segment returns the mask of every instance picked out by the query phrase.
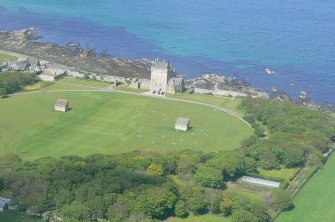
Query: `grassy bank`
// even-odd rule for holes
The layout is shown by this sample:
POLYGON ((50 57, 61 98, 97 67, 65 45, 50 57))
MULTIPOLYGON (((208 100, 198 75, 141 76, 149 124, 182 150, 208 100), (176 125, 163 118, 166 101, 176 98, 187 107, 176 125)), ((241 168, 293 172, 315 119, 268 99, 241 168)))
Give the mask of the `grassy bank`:
POLYGON ((17 60, 17 57, 3 53, 4 52, 0 52, 0 65, 1 67, 3 63, 7 60, 17 60))
POLYGON ((241 105, 242 98, 238 98, 219 96, 206 95, 196 94, 192 94, 185 93, 181 94, 176 94, 178 95, 169 94, 167 95, 168 97, 182 99, 206 103, 222 107, 229 109, 235 112, 240 114, 242 116, 244 115, 243 111, 239 108, 240 103, 241 105))

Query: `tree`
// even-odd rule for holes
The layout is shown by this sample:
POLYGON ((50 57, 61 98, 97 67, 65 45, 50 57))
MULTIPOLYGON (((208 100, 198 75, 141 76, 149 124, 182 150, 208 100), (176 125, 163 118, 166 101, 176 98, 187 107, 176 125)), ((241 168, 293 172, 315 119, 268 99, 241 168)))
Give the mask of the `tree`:
POLYGON ((232 214, 232 222, 259 222, 258 218, 251 213, 250 211, 242 209, 237 209, 239 210, 234 210, 232 214))
POLYGON ((79 222, 85 221, 86 222, 92 221, 91 218, 91 210, 87 207, 81 203, 77 201, 75 201, 68 205, 62 209, 62 214, 64 221, 79 222))
POLYGON ((157 219, 161 219, 167 216, 173 209, 177 200, 177 198, 175 194, 168 189, 164 188, 161 188, 155 187, 146 190, 136 198, 135 208, 135 212, 136 211, 144 213, 149 216, 157 219))
POLYGON ((229 197, 224 197, 221 204, 221 210, 224 215, 227 216, 231 215, 233 207, 233 200, 229 197))
POLYGON ((222 151, 210 160, 208 162, 208 166, 218 169, 220 169, 222 173, 225 180, 233 179, 243 175, 245 174, 245 165, 244 161, 245 157, 242 155, 238 153, 230 151, 222 151))
POLYGON ((84 74, 84 79, 90 79, 90 75, 87 73, 84 74))
POLYGON ((147 172, 151 175, 162 176, 164 173, 164 169, 162 165, 154 163, 152 163, 152 165, 151 163, 147 169, 147 172))
POLYGON ((6 97, 8 93, 6 88, 0 88, 0 96, 1 98, 5 98, 6 97))
POLYGON ((221 170, 211 167, 200 167, 196 172, 193 178, 194 178, 194 180, 202 186, 206 187, 215 188, 219 188, 223 187, 224 183, 223 182, 223 176, 221 170))
POLYGON ((258 138, 254 135, 251 136, 250 136, 246 139, 245 139, 241 142, 241 146, 244 147, 249 147, 256 143, 257 139, 258 138))
POLYGON ((175 212, 176 216, 183 218, 186 218, 189 214, 186 208, 186 203, 184 201, 180 200, 176 203, 175 208, 175 212))
POLYGON ((271 220, 271 218, 269 214, 268 215, 268 210, 266 206, 263 202, 256 200, 251 200, 250 205, 250 211, 251 211, 253 215, 257 217, 257 221, 260 222, 270 222, 271 220))
POLYGON ((103 198, 99 196, 97 196, 93 198, 88 200, 85 204, 85 206, 86 206, 91 210, 92 214, 92 220, 95 220, 105 218, 106 211, 106 207, 103 198))
POLYGON ((289 148, 286 149, 283 156, 283 162, 287 168, 290 168, 303 166, 303 165, 305 161, 305 154, 302 146, 297 144, 295 146, 292 144, 293 146, 289 148))
POLYGON ((254 132, 257 137, 264 137, 265 136, 265 132, 264 128, 258 125, 254 128, 254 132))
POLYGON ((274 189, 272 192, 272 198, 273 206, 275 210, 289 210, 293 207, 292 198, 289 192, 286 191, 281 189, 274 189))
POLYGON ((247 175, 253 174, 258 172, 257 169, 257 162, 253 159, 249 157, 246 157, 244 163, 245 161, 245 171, 247 175))
POLYGON ((189 209, 196 215, 206 214, 208 211, 208 207, 209 203, 206 196, 204 195, 202 190, 198 188, 197 188, 193 190, 193 193, 190 199, 189 200, 189 209))
POLYGON ((122 222, 124 221, 129 217, 131 209, 130 204, 129 204, 127 199, 125 198, 119 198, 114 204, 109 207, 107 214, 108 219, 115 222, 122 222))

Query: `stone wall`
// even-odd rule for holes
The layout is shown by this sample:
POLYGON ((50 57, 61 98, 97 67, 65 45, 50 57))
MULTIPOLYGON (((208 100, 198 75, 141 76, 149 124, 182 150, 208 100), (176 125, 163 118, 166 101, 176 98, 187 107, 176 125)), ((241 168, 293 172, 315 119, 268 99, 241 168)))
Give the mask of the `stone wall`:
POLYGON ((55 79, 53 75, 42 74, 38 76, 39 79, 43 81, 51 82, 55 81, 55 79))
POLYGON ((140 88, 145 89, 150 89, 150 87, 151 81, 147 79, 139 79, 140 84, 140 88))

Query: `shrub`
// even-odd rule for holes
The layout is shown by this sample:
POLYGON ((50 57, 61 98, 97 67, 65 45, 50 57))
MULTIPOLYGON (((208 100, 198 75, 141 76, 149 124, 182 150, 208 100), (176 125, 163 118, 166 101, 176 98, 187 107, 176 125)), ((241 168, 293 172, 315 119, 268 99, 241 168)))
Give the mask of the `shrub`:
POLYGON ((189 214, 186 208, 186 205, 184 201, 180 200, 176 203, 175 208, 175 212, 176 216, 180 217, 181 218, 186 218, 189 214))

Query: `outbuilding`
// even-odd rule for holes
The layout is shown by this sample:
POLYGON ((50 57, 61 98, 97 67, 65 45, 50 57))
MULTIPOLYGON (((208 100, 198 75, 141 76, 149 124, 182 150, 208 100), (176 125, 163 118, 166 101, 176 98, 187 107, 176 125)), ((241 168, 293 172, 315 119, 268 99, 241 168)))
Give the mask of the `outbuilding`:
POLYGON ((190 119, 188 118, 182 117, 178 117, 176 122, 175 125, 175 130, 186 131, 188 131, 190 126, 190 119))
POLYGON ((9 208, 10 204, 10 199, 0 197, 0 212, 3 211, 7 210, 9 208))
POLYGON ((280 182, 267 180, 262 179, 258 178, 251 177, 245 176, 244 175, 241 179, 242 182, 246 182, 247 183, 270 188, 279 188, 280 186, 280 182))
POLYGON ((62 99, 57 99, 57 100, 55 104, 55 111, 65 112, 69 110, 69 104, 68 100, 62 99))

